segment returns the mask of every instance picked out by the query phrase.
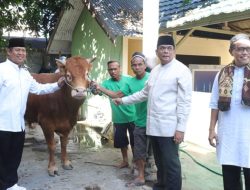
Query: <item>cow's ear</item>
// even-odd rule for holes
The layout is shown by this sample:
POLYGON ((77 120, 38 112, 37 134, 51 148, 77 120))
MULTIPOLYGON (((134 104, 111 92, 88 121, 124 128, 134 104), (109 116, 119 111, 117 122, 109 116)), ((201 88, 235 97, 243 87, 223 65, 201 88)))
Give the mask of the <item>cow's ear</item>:
POLYGON ((59 61, 56 61, 57 66, 60 72, 60 74, 65 75, 66 73, 66 71, 65 64, 59 61))

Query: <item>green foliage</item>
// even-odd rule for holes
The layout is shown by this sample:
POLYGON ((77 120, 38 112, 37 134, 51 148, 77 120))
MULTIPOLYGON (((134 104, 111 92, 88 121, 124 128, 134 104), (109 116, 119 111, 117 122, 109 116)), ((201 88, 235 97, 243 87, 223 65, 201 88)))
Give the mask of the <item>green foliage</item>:
POLYGON ((23 23, 27 25, 29 30, 36 32, 37 35, 42 32, 42 33, 45 37, 49 37, 54 29, 57 22, 60 14, 63 10, 67 9, 72 8, 72 6, 69 2, 69 0, 59 0, 55 1, 47 0, 35 0, 37 1, 31 0, 23 0, 23 6, 26 10, 22 20, 23 23))
POLYGON ((2 2, 0 4, 0 28, 14 29, 18 29, 18 27, 17 22, 21 15, 20 14, 20 10, 18 6, 19 5, 19 1, 17 0, 15 2, 10 0, 1 0, 2 2))
MULTIPOLYGON (((41 33, 44 37, 48 38, 51 34, 59 18, 60 13, 64 10, 69 9, 74 7, 69 3, 69 0, 55 0, 57 1, 49 0, 0 0, 0 29, 6 29, 7 31, 25 29, 32 30, 30 31, 35 32, 39 36, 41 33), (23 28, 24 25, 27 28, 23 28)), ((2 30, 0 30, 0 44, 2 37, 2 30)))

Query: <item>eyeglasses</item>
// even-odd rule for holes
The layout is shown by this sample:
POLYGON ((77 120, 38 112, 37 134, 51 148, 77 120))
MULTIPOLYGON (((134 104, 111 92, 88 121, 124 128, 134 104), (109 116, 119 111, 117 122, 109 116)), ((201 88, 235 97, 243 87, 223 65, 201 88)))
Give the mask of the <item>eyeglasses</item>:
POLYGON ((250 47, 236 47, 234 50, 239 53, 244 53, 244 51, 247 51, 245 52, 250 53, 250 47))

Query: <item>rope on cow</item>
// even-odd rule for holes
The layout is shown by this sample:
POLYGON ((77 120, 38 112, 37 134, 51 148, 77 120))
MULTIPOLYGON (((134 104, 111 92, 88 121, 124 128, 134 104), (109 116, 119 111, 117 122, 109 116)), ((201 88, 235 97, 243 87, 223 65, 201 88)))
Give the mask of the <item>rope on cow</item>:
POLYGON ((104 94, 102 92, 98 92, 98 91, 95 85, 93 85, 93 82, 95 81, 91 80, 90 83, 89 88, 89 92, 90 92, 95 95, 98 95, 102 96, 104 94))

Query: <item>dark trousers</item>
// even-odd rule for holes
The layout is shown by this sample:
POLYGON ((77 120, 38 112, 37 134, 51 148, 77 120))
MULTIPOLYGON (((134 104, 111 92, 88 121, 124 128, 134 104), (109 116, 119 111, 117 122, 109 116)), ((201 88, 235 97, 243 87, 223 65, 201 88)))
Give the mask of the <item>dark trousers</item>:
POLYGON ((126 148, 130 143, 130 145, 133 150, 134 144, 134 137, 133 133, 135 126, 134 122, 129 122, 127 123, 114 123, 114 147, 117 148, 126 148), (127 131, 129 134, 129 138, 128 140, 127 131))
MULTIPOLYGON (((241 167, 229 165, 222 165, 223 181, 224 186, 224 190, 243 190, 242 184, 241 173, 241 167)), ((243 172, 245 181, 245 190, 250 190, 250 168, 243 168, 243 172)))
POLYGON ((151 142, 152 144, 155 161, 157 168, 157 182, 158 183, 153 186, 153 190, 181 190, 182 185, 181 170, 181 166, 179 158, 178 150, 179 146, 173 142, 173 137, 162 137, 150 136, 151 142))
POLYGON ((12 132, 0 131, 0 190, 4 190, 12 186, 17 183, 18 179, 18 177, 17 170, 20 164, 24 145, 25 136, 25 132, 12 132))

